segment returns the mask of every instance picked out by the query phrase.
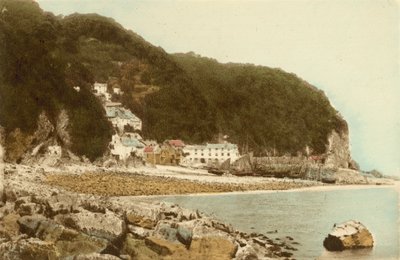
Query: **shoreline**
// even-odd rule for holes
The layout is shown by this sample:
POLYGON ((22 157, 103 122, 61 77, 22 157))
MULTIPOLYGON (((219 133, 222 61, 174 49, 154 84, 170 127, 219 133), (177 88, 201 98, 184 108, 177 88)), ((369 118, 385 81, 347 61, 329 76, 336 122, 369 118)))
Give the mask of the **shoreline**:
POLYGON ((323 185, 323 184, 319 186, 318 185, 314 186, 281 190, 257 190, 239 191, 225 192, 203 193, 177 194, 157 195, 120 196, 115 196, 114 198, 144 199, 155 200, 155 202, 157 198, 178 197, 182 197, 213 196, 219 196, 240 195, 259 194, 278 193, 301 192, 319 192, 341 190, 350 190, 371 189, 394 188, 398 193, 400 190, 400 183, 398 187, 393 184, 378 185, 374 184, 365 184, 335 185, 323 185))

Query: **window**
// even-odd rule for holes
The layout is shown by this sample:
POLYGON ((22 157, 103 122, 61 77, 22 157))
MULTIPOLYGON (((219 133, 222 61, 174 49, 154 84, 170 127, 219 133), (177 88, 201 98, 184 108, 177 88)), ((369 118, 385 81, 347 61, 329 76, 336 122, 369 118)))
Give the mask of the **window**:
POLYGON ((224 153, 221 153, 221 156, 224 156, 224 153))
POLYGON ((230 153, 227 153, 227 156, 230 156, 230 153))
POLYGON ((203 152, 201 155, 202 156, 204 156, 203 152))
POLYGON ((211 153, 207 154, 210 156, 211 156, 211 153))
POLYGON ((217 152, 215 155, 216 156, 218 156, 217 152))

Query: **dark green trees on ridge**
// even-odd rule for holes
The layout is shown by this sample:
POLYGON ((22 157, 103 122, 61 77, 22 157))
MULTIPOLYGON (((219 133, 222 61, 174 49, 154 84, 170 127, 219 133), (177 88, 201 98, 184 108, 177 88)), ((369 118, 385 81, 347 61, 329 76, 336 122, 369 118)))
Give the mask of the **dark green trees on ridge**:
POLYGON ((214 60, 197 56, 192 53, 170 55, 159 47, 155 47, 133 32, 125 29, 112 19, 95 14, 82 15, 78 14, 61 17, 42 11, 35 2, 22 0, 0 0, 0 81, 0 124, 9 133, 18 128, 27 133, 35 132, 38 115, 44 111, 54 124, 61 108, 67 110, 71 123, 69 130, 73 140, 71 150, 79 155, 84 155, 93 160, 105 153, 112 131, 101 105, 90 92, 90 87, 95 81, 106 82, 112 78, 124 91, 121 101, 143 119, 143 134, 145 138, 161 141, 170 138, 180 138, 189 143, 198 143, 210 141, 220 133, 229 135, 231 141, 239 144, 240 148, 246 147, 260 155, 273 151, 294 154, 308 146, 317 154, 325 151, 328 134, 334 129, 340 133, 347 130, 346 123, 331 106, 324 93, 294 75, 278 69, 251 65, 235 64, 221 64, 214 60), (140 97, 140 87, 156 90, 140 97), (73 86, 81 86, 81 92, 74 91, 73 86))

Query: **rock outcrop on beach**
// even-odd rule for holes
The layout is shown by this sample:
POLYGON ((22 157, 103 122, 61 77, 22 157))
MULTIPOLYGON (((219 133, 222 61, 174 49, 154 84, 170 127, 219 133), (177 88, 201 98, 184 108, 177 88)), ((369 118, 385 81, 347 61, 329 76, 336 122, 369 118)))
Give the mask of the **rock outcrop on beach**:
POLYGON ((342 251, 346 249, 351 249, 366 248, 373 247, 374 241, 372 235, 368 229, 364 225, 357 221, 352 220, 336 225, 336 223, 333 229, 324 240, 323 244, 326 249, 330 251, 342 251))
POLYGON ((249 234, 237 231, 230 225, 217 220, 201 212, 182 208, 175 204, 156 202, 147 202, 121 197, 97 196, 66 191, 56 187, 46 185, 42 180, 48 173, 39 168, 7 165, 5 179, 4 203, 0 207, 0 259, 250 259, 289 258, 295 249, 290 241, 275 242, 264 235, 255 233, 249 234))

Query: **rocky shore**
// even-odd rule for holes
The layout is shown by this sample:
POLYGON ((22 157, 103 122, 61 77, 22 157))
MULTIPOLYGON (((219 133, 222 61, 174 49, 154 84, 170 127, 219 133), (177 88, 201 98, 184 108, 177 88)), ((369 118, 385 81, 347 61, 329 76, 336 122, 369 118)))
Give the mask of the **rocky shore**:
POLYGON ((116 196, 160 195, 188 194, 199 193, 232 192, 237 191, 270 190, 284 190, 296 188, 312 186, 314 183, 290 182, 272 182, 250 183, 218 183, 194 181, 169 177, 151 176, 140 174, 106 172, 108 173, 85 173, 80 175, 62 174, 50 174, 46 176, 45 181, 50 185, 64 188, 71 191, 101 195, 116 196))
MULTIPOLYGON (((253 233, 249 234, 237 231, 231 226, 210 217, 203 213, 182 208, 177 205, 157 202, 146 202, 109 196, 101 196, 66 190, 52 184, 49 180, 55 176, 62 179, 66 175, 58 174, 50 174, 41 168, 18 165, 6 165, 3 199, 0 209, 0 259, 7 259, 266 259, 273 258, 290 259, 297 243, 290 238, 275 241, 262 234, 253 233)), ((104 182, 109 182, 116 178, 124 178, 128 177, 115 173, 97 174, 97 178, 105 177, 104 182)), ((76 177, 93 179, 95 174, 71 174, 76 177)), ((159 185, 160 176, 149 180, 159 185)), ((229 190, 238 185, 219 186, 229 190)), ((135 176, 127 186, 143 176, 135 176)), ((166 181, 169 188, 178 183, 166 181)), ((88 185, 81 178, 74 181, 81 181, 83 185, 88 185)), ((214 189, 212 185, 204 184, 207 188, 214 189)), ((174 180, 181 182, 186 185, 188 181, 174 180)), ((139 183, 144 187, 147 183, 139 183)))

